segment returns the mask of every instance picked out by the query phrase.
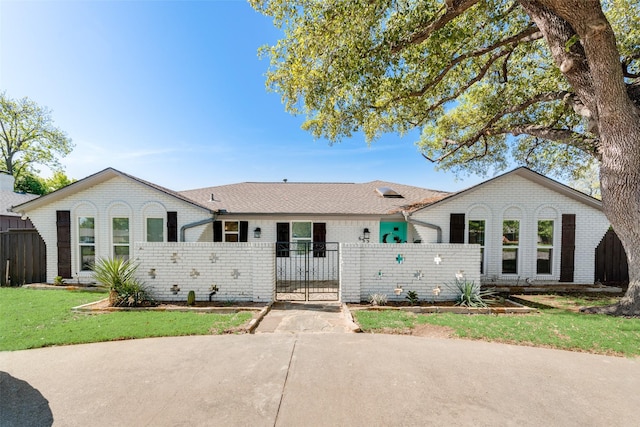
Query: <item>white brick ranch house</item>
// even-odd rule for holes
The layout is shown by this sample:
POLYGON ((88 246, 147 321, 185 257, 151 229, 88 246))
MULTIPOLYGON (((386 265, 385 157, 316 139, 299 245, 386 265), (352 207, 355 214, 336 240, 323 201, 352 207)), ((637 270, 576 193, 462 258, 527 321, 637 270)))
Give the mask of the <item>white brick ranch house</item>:
POLYGON ((176 192, 116 170, 108 168, 50 194, 13 207, 13 211, 29 217, 47 245, 47 282, 58 276, 84 282, 93 280, 89 266, 98 258, 119 256, 136 258, 140 264, 139 273, 159 299, 186 299, 186 291, 194 289, 202 300, 217 288, 214 298, 265 302, 280 297, 289 298, 297 280, 320 283, 316 286, 343 301, 360 301, 373 291, 393 295, 394 289, 417 290, 425 298, 443 283, 460 276, 472 281, 529 280, 591 284, 594 280, 594 250, 609 226, 599 201, 522 167, 461 192, 451 193, 380 181, 364 183, 244 183, 176 192), (276 290, 276 281, 284 287, 276 290))

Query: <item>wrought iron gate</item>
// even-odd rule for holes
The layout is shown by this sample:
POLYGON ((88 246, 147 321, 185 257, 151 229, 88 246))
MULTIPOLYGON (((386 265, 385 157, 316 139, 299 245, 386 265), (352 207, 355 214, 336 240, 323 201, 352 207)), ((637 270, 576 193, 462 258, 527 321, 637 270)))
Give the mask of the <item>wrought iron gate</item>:
POLYGON ((296 241, 292 242, 276 242, 276 300, 323 301, 339 301, 339 244, 334 242, 323 242, 296 241))

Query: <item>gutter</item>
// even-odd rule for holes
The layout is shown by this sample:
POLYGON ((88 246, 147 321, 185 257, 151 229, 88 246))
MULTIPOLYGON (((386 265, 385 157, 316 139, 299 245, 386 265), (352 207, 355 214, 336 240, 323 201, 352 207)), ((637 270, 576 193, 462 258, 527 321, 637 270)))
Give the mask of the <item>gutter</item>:
POLYGON ((198 221, 193 223, 183 225, 180 229, 180 242, 185 242, 185 234, 186 230, 211 223, 213 223, 216 219, 218 212, 214 212, 212 217, 207 219, 198 221))
POLYGON ((411 224, 423 226, 428 228, 436 230, 437 234, 437 243, 442 243, 442 230, 440 226, 422 221, 412 218, 408 212, 402 211, 404 217, 406 222, 411 224))

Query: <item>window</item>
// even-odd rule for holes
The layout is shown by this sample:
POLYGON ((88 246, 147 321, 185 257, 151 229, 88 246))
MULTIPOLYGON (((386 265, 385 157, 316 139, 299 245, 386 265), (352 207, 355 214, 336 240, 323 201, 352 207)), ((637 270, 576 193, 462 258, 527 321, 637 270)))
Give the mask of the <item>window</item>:
POLYGON ((292 222, 292 240, 291 238, 293 244, 291 249, 296 251, 297 254, 305 254, 309 251, 309 247, 311 243, 312 239, 312 222, 292 222))
POLYGON ((553 239, 554 229, 554 220, 538 220, 538 227, 537 252, 537 260, 536 271, 538 275, 552 274, 553 239))
POLYGON ((502 243, 503 247, 502 252, 502 274, 518 274, 518 258, 519 236, 519 220, 503 220, 503 234, 502 243))
POLYGON ((95 222, 93 217, 79 217, 78 226, 78 235, 80 259, 80 271, 86 271, 90 270, 95 261, 95 222))
POLYGON ((485 242, 485 220, 470 220, 468 226, 468 244, 480 244, 480 270, 481 274, 484 274, 484 264, 485 242))
POLYGON ((163 218, 146 218, 146 228, 147 242, 164 242, 164 222, 163 218))
POLYGON ((129 260, 129 218, 112 218, 112 232, 113 254, 113 258, 121 258, 124 260, 129 260))
POLYGON ((224 221, 224 242, 239 242, 239 221, 224 221))

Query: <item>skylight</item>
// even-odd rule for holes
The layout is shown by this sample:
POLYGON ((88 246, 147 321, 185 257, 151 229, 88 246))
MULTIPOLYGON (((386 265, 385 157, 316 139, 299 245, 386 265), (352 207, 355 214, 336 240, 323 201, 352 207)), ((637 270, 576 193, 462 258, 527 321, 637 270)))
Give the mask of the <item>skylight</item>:
POLYGON ((403 196, 391 188, 389 187, 380 187, 376 189, 376 190, 380 196, 384 197, 385 198, 403 198, 403 196))

